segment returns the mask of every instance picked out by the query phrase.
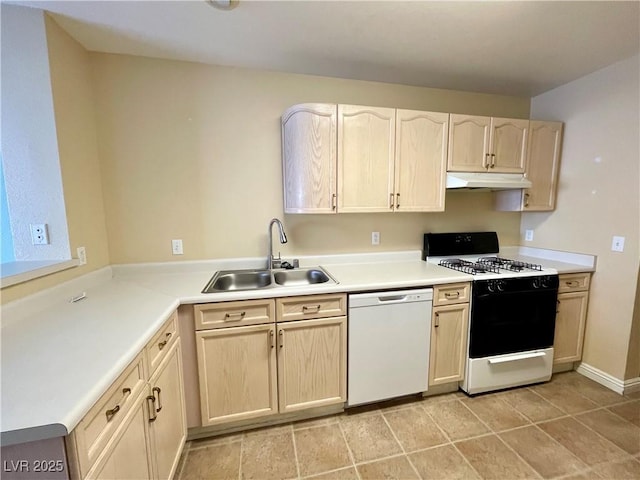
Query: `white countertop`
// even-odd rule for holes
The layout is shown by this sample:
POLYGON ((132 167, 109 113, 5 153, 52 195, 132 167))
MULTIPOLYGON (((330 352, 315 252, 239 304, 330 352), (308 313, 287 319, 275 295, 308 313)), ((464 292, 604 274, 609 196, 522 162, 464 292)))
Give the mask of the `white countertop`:
MULTIPOLYGON (((417 287, 473 280, 473 276, 421 261, 419 251, 376 254, 339 255, 301 258, 301 266, 322 266, 339 283, 298 287, 277 287, 248 291, 202 294, 201 291, 216 270, 258 267, 263 259, 237 259, 201 262, 188 262, 110 267, 3 306, 1 338, 2 346, 2 410, 0 418, 3 445, 7 445, 66 435, 72 431, 86 413, 142 349, 169 316, 180 304, 203 303, 246 299, 417 287), (70 304, 69 297, 86 292, 86 299, 70 304)), ((537 261, 565 273, 572 271, 593 271, 595 259, 591 268, 554 259, 551 265, 537 257, 537 261)))

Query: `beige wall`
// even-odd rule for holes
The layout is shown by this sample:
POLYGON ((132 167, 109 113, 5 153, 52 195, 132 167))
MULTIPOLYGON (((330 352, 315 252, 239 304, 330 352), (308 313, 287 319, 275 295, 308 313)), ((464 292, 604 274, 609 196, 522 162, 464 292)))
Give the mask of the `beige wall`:
POLYGON ((625 375, 624 379, 631 379, 640 377, 640 268, 638 274, 636 287, 635 304, 633 312, 632 323, 629 344, 629 349, 627 359, 627 363, 625 375))
POLYGON ((620 379, 624 379, 630 343, 640 341, 631 337, 631 330, 640 254, 640 200, 639 195, 640 159, 640 84, 639 80, 640 62, 638 55, 603 69, 532 99, 532 118, 563 120, 565 127, 556 211, 547 213, 526 213, 522 215, 521 231, 534 228, 534 241, 527 245, 594 254, 598 255, 597 272, 593 275, 583 356, 584 362, 620 379), (626 239, 624 253, 611 252, 612 235, 623 235, 626 239))
POLYGON ((109 263, 106 228, 97 147, 94 106, 89 58, 89 54, 53 21, 49 17, 45 17, 51 79, 59 156, 71 252, 75 256, 77 246, 85 246, 88 260, 87 265, 75 268, 3 289, 1 295, 2 304, 105 266, 109 263))
POLYGON ((345 103, 528 118, 529 99, 319 77, 258 71, 119 55, 92 54, 97 105, 98 131, 111 261, 117 263, 266 255, 268 221, 274 216, 283 219, 291 241, 281 248, 283 255, 297 254, 421 248, 422 232, 469 229, 497 229, 505 243, 515 243, 519 235, 519 213, 494 213, 487 194, 448 194, 446 213, 428 214, 357 214, 300 216, 283 214, 280 133, 280 116, 288 106, 305 102, 345 103), (183 239, 185 256, 171 256, 171 239, 183 239), (381 246, 372 248, 369 239, 373 230, 381 232, 381 246))

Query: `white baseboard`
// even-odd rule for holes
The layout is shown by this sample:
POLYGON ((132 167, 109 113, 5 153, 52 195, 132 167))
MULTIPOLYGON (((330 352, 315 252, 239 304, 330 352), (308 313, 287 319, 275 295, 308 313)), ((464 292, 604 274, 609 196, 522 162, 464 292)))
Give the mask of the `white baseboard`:
POLYGON ((640 377, 636 377, 636 378, 625 380, 624 385, 624 393, 627 394, 638 391, 640 391, 640 377))
MULTIPOLYGON (((627 388, 626 382, 583 362, 579 364, 576 370, 577 372, 594 381, 620 394, 628 393, 632 390, 627 390, 627 388)), ((634 388, 640 388, 640 379, 637 379, 638 383, 634 388)))

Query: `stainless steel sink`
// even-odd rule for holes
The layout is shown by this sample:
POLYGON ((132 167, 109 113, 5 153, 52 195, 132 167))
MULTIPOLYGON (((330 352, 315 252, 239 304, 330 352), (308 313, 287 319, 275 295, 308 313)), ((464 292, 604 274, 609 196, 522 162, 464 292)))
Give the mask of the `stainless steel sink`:
POLYGON ((318 267, 316 268, 299 269, 289 270, 283 270, 275 272, 274 275, 275 282, 279 285, 286 286, 299 286, 326 283, 336 283, 325 271, 318 267))
POLYGON ((290 287, 329 283, 333 284, 338 283, 320 267, 314 267, 310 268, 305 268, 289 270, 258 270, 254 269, 246 270, 238 270, 218 271, 207 284, 201 293, 212 293, 229 291, 252 290, 267 288, 290 287))
POLYGON ((224 291, 251 290, 265 288, 272 285, 272 276, 270 270, 230 270, 228 271, 218 271, 203 289, 202 293, 211 293, 224 291))

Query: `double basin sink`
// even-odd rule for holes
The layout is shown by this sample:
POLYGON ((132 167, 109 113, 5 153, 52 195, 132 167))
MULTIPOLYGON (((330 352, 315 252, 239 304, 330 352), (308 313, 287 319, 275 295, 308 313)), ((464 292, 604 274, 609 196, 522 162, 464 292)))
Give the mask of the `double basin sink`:
POLYGON ((255 269, 218 271, 207 284, 201 293, 212 293, 228 291, 251 290, 270 288, 281 286, 288 287, 293 287, 320 284, 333 284, 338 283, 320 267, 314 267, 312 268, 304 268, 289 270, 259 270, 255 269))

